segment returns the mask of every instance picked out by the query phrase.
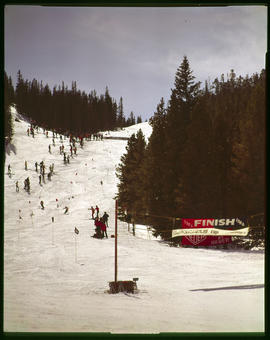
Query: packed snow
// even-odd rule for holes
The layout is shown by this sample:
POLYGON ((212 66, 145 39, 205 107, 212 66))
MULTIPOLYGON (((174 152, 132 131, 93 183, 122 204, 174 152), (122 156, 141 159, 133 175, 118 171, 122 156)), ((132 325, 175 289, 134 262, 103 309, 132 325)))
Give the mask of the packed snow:
MULTIPOLYGON (((85 141, 83 148, 77 145, 77 154, 70 158, 70 164, 65 165, 59 151, 60 141, 59 134, 52 145, 52 131, 46 136, 40 128, 34 137, 27 135, 28 123, 21 117, 14 122, 14 144, 8 146, 5 161, 4 200, 4 332, 100 332, 123 333, 198 332, 264 332, 264 251, 228 250, 172 247, 151 235, 143 226, 139 226, 135 236, 128 229, 128 225, 118 220, 118 280, 130 280, 137 278, 138 291, 134 294, 121 293, 109 294, 109 282, 114 281, 115 239, 110 236, 114 235, 115 219, 115 198, 118 180, 114 172, 126 150, 127 140, 113 140, 85 141), (109 215, 108 239, 93 239, 94 229, 90 208, 97 205, 101 215, 106 211, 109 215), (46 174, 50 165, 54 162, 54 172, 51 181, 39 184, 39 174, 35 169, 35 162, 45 162, 46 174), (29 176, 31 189, 29 195, 23 188, 23 181, 29 176), (11 178, 6 172, 11 165, 11 178), (44 202, 45 210, 41 209, 40 200, 44 202), (16 180, 19 184, 19 192, 16 192, 16 180), (68 213, 64 214, 65 206, 69 208, 68 213), (74 233, 75 227, 79 230, 79 234, 74 233), (51 155, 47 149, 51 144, 51 155), (28 165, 25 171, 25 160, 28 165)), ((147 139, 151 134, 151 126, 146 122, 116 131, 103 133, 111 136, 128 137, 141 128, 147 139)), ((62 142, 69 153, 69 141, 66 137, 62 142)), ((15 108, 12 108, 13 116, 17 116, 15 108)))

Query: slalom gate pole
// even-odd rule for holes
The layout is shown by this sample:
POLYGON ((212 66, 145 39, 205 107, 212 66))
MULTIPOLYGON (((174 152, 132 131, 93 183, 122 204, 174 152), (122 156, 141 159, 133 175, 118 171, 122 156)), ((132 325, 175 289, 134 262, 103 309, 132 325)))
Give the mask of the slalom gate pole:
POLYGON ((117 282, 117 218, 118 206, 118 202, 116 199, 115 204, 115 282, 117 282))

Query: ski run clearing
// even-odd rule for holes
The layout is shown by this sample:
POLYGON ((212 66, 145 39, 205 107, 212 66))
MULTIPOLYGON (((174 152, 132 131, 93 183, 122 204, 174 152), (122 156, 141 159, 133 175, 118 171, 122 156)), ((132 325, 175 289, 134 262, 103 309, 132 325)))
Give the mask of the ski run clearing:
MULTIPOLYGON (((101 332, 124 333, 196 332, 264 332, 264 252, 260 250, 251 251, 172 247, 141 230, 134 236, 128 230, 127 224, 118 220, 118 280, 131 280, 137 277, 138 292, 134 294, 108 294, 109 282, 114 280, 114 263, 115 239, 110 236, 114 234, 115 212, 115 196, 117 192, 117 180, 115 170, 126 150, 127 140, 104 139, 100 141, 85 141, 83 148, 77 142, 77 155, 70 159, 70 164, 65 165, 59 151, 60 141, 59 134, 52 145, 52 131, 46 137, 41 127, 34 137, 27 135, 28 123, 12 109, 14 119, 14 132, 13 145, 8 146, 5 160, 4 181, 4 332, 101 332), (94 225, 89 208, 98 204, 101 216, 106 211, 109 215, 108 239, 96 239, 91 237, 94 233, 94 225), (47 174, 50 165, 54 162, 54 173, 50 182, 45 176, 45 183, 39 184, 39 172, 35 172, 35 161, 39 164, 43 159, 47 174), (31 190, 29 195, 23 188, 23 182, 28 176, 30 180, 31 190), (11 178, 7 173, 9 163, 11 167, 11 178), (45 210, 41 209, 40 200, 44 202, 45 210), (68 214, 63 214, 66 205, 69 209, 68 214), (16 192, 16 180, 19 184, 19 192, 16 192), (24 170, 26 160, 29 170, 24 170), (74 233, 75 227, 79 230, 79 234, 74 233), (51 153, 47 152, 50 143, 51 153)), ((116 131, 102 133, 107 136, 129 137, 141 127, 147 141, 151 133, 151 126, 146 122, 116 131)), ((65 149, 69 154, 69 140, 63 138, 65 149)))

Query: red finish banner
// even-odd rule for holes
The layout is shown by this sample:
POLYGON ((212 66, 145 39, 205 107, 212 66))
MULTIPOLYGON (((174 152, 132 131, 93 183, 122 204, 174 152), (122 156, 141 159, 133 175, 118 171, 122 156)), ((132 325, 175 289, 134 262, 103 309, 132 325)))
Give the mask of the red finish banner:
MULTIPOLYGON (((188 236, 183 236, 181 241, 182 245, 186 245, 197 246, 197 245, 204 246, 210 246, 224 244, 229 243, 232 241, 231 236, 216 236, 194 235, 190 235, 188 236)), ((215 219, 182 219, 182 228, 184 229, 195 228, 209 228, 213 227, 217 224, 215 219)))

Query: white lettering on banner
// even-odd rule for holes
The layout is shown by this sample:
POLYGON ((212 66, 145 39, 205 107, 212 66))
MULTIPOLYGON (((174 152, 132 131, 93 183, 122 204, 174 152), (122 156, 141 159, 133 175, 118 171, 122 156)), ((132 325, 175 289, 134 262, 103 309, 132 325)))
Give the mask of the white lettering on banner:
POLYGON ((218 236, 247 236, 249 229, 247 226, 246 228, 235 230, 224 230, 213 228, 200 228, 196 229, 192 228, 188 229, 178 229, 172 230, 172 239, 173 237, 184 236, 196 235, 207 236, 218 236))
MULTIPOLYGON (((228 225, 234 226, 236 222, 242 226, 245 226, 245 223, 239 219, 238 218, 234 218, 230 219, 226 218, 228 219, 195 219, 194 222, 194 227, 198 227, 203 226, 203 227, 214 226, 230 226, 228 225)), ((190 224, 185 221, 185 222, 187 226, 190 224)))

